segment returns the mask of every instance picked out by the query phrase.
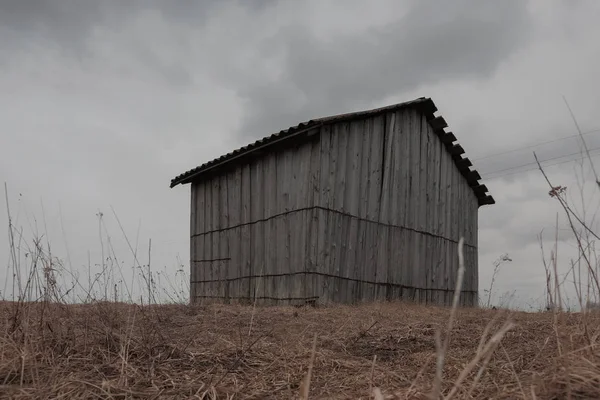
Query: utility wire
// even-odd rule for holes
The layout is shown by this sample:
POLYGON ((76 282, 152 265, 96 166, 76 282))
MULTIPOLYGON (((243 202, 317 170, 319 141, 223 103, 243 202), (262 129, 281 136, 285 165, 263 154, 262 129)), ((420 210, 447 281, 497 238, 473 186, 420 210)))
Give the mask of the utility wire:
MULTIPOLYGON (((527 172, 538 169, 537 165, 536 167, 526 169, 497 175, 493 176, 486 175, 481 178, 488 181, 507 176, 519 174, 527 172)), ((545 164, 544 167, 548 167, 563 164, 570 162, 581 160, 587 157, 586 155, 582 155, 579 157, 562 161, 553 163, 545 164)), ((591 158, 600 155, 600 152, 596 152, 593 154, 591 154, 591 158)), ((543 163, 549 160, 544 160, 540 162, 543 163)), ((494 175, 494 172, 489 173, 494 175)), ((597 148, 593 150, 599 150, 597 148)))
MULTIPOLYGON (((536 161, 519 165, 498 170, 493 171, 483 174, 483 176, 487 176, 502 172, 513 170, 532 165, 537 165, 536 161)), ((568 154, 553 157, 540 161, 543 162, 551 161, 567 157, 576 156, 580 156, 582 152, 576 152, 568 154)), ((599 151, 600 147, 595 147, 597 148, 589 149, 588 153, 599 151)), ((570 159, 566 161, 571 161, 570 159)), ((572 160, 576 160, 576 158, 572 160)))
MULTIPOLYGON (((589 149, 583 135, 600 132, 600 129, 590 130, 592 131, 582 132, 572 110, 569 105, 564 95, 563 99, 572 118, 576 127, 578 134, 555 139, 530 145, 499 153, 493 154, 475 159, 473 160, 480 160, 512 153, 529 148, 533 148, 567 139, 578 137, 580 138, 584 146, 587 156, 590 161, 596 179, 596 183, 600 186, 600 181, 594 165, 591 160, 592 156, 591 153, 594 152, 594 157, 600 148, 589 149)), ((490 173, 483 174, 482 178, 489 180, 511 175, 523 173, 536 169, 535 167, 517 171, 496 175, 499 172, 506 172, 532 165, 537 165, 537 161, 528 163, 489 172, 490 173)), ((571 159, 554 163, 547 164, 544 166, 553 166, 584 159, 580 152, 554 157, 541 161, 541 163, 549 161, 556 160, 566 157, 579 156, 571 159)))
POLYGON ((505 151, 497 153, 490 154, 480 157, 471 159, 475 161, 487 159, 503 155, 514 153, 523 150, 537 147, 561 141, 578 137, 584 135, 588 135, 600 132, 600 128, 591 130, 573 135, 563 137, 559 138, 528 145, 515 148, 505 151))
POLYGON ((600 186, 600 181, 594 165, 591 161, 590 151, 589 150, 585 141, 581 130, 573 112, 566 98, 563 94, 563 98, 566 105, 570 113, 573 120, 578 131, 585 148, 587 154, 590 159, 591 166, 594 173, 596 179, 596 183, 600 186))

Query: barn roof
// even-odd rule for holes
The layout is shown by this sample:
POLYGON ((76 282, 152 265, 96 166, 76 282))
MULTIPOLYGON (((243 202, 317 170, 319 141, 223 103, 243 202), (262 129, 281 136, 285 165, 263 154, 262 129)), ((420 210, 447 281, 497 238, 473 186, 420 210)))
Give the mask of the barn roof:
POLYGON ((336 115, 310 120, 260 139, 255 142, 228 153, 185 172, 177 176, 171 180, 170 187, 172 188, 179 184, 185 184, 190 183, 209 171, 213 172, 218 168, 239 161, 252 153, 256 153, 268 147, 295 142, 289 139, 295 138, 299 139, 310 136, 310 132, 313 128, 330 123, 363 118, 372 116, 386 112, 410 107, 418 110, 424 114, 434 131, 438 135, 453 159, 460 172, 467 180, 478 199, 480 205, 495 204, 493 197, 489 194, 486 186, 478 182, 482 178, 475 169, 471 169, 472 163, 468 158, 463 158, 464 150, 458 143, 454 134, 445 130, 447 124, 443 117, 434 115, 437 109, 432 99, 422 97, 417 99, 374 109, 336 115))

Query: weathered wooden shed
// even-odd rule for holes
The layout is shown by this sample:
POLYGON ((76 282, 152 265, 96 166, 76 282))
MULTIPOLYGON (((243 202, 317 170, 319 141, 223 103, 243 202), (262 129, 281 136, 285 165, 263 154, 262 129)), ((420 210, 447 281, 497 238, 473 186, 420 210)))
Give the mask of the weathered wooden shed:
POLYGON ((430 98, 420 99, 377 109, 311 120, 281 131, 186 172, 171 180, 171 187, 191 182, 191 221, 190 234, 191 302, 256 302, 260 304, 291 304, 339 302, 346 303, 390 299, 407 299, 425 303, 447 304, 451 302, 458 266, 457 244, 461 234, 465 239, 464 248, 466 268, 462 297, 463 305, 476 305, 478 300, 478 208, 495 202, 480 179, 453 133, 445 131, 447 125, 430 98))

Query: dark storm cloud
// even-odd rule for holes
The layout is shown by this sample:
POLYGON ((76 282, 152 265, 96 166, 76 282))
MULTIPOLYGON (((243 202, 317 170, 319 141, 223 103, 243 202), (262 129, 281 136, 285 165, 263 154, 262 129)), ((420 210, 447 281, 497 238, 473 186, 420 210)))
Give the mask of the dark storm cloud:
POLYGON ((247 85, 240 92, 249 102, 243 133, 257 137, 282 129, 303 120, 362 107, 387 96, 413 90, 424 84, 433 84, 445 79, 455 80, 489 78, 506 58, 527 41, 530 31, 530 18, 525 1, 481 2, 464 1, 448 3, 444 2, 420 1, 414 3, 411 9, 397 21, 386 26, 372 29, 366 33, 336 37, 333 41, 318 40, 308 26, 298 24, 284 28, 273 38, 266 57, 277 50, 285 52, 285 72, 276 82, 258 82, 247 85), (298 99, 303 99, 303 106, 289 106, 298 99))
POLYGON ((102 24, 112 24, 121 22, 133 11, 131 2, 118 2, 118 7, 114 8, 117 2, 113 1, 100 2, 92 1, 62 0, 33 0, 29 1, 17 0, 0 1, 0 25, 6 29, 9 37, 4 39, 4 44, 17 47, 24 43, 31 43, 41 39, 49 40, 59 44, 62 50, 75 51, 80 52, 85 50, 85 40, 91 29, 102 24))
POLYGON ((229 5, 236 5, 255 12, 260 11, 274 2, 273 0, 244 1, 238 0, 181 0, 173 2, 166 2, 158 0, 136 0, 122 1, 114 0, 92 1, 68 0, 5 0, 0 2, 0 27, 6 28, 4 45, 20 46, 24 42, 33 42, 40 39, 45 39, 58 43, 63 51, 72 52, 79 56, 86 53, 86 41, 90 33, 95 27, 112 28, 118 27, 132 17, 146 10, 156 10, 171 23, 181 23, 200 27, 205 23, 215 9, 229 5))

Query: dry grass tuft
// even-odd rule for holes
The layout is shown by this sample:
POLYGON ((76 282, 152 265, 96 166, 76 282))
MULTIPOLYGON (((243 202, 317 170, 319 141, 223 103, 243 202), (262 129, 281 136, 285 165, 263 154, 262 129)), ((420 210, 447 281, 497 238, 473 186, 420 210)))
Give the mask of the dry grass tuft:
MULTIPOLYGON (((26 303, 15 321, 15 303, 0 304, 2 327, 0 358, 0 396, 14 398, 98 398, 299 399, 303 383, 309 398, 360 399, 426 399, 431 392, 436 370, 435 332, 447 325, 449 309, 397 303, 298 309, 291 307, 255 308, 248 306, 139 306, 111 303, 66 306, 58 304, 26 303), (247 335, 252 320, 252 334, 247 335)), ((563 353, 559 357, 552 313, 510 313, 510 320, 516 325, 507 331, 508 312, 476 309, 457 309, 451 343, 446 353, 441 388, 442 396, 457 398, 505 399, 600 398, 600 355, 598 340, 600 315, 587 315, 587 330, 583 326, 583 317, 578 314, 565 314, 558 331, 563 353), (500 332, 505 332, 499 347, 492 338, 500 332)))

